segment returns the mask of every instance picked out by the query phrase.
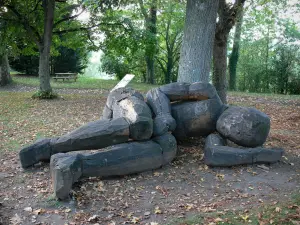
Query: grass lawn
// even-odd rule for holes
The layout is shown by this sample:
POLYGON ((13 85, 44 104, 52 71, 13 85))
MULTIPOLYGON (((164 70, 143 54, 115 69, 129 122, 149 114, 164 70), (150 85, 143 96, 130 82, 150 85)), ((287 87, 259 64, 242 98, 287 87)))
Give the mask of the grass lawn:
MULTIPOLYGON (((119 81, 117 80, 107 80, 92 78, 91 77, 79 76, 79 77, 76 82, 72 81, 55 81, 51 78, 51 86, 54 88, 59 88, 80 89, 100 89, 109 90, 113 88, 119 81)), ((31 86, 39 86, 39 81, 38 77, 32 77, 17 75, 13 75, 12 78, 13 78, 13 82, 17 84, 21 84, 31 86)), ((142 83, 138 83, 133 81, 128 85, 131 87, 137 90, 145 92, 152 88, 159 86, 157 85, 153 85, 142 83)))
MULTIPOLYGON (((268 95, 229 93, 229 104, 253 106, 269 115, 271 119, 271 132, 265 146, 272 147, 283 147, 286 151, 286 155, 281 163, 268 166, 269 170, 265 171, 255 166, 245 166, 230 168, 209 168, 204 165, 202 157, 204 138, 186 145, 179 145, 179 157, 171 164, 159 169, 141 174, 105 180, 98 178, 88 178, 79 182, 74 186, 73 193, 74 198, 72 202, 59 202, 53 197, 48 163, 42 163, 28 170, 21 169, 18 157, 18 152, 20 148, 29 144, 42 137, 55 137, 66 133, 90 121, 99 119, 107 97, 101 95, 95 95, 93 91, 88 89, 98 88, 95 83, 107 82, 105 89, 109 89, 109 81, 105 81, 83 78, 80 82, 72 83, 57 82, 57 88, 66 88, 70 93, 65 92, 63 99, 47 100, 32 100, 30 92, 18 92, 0 91, 0 179, 0 223, 9 224, 9 219, 16 224, 33 224, 41 222, 43 224, 96 224, 88 221, 92 216, 98 215, 98 224, 146 224, 153 225, 156 221, 158 225, 167 224, 173 225, 198 224, 299 224, 300 206, 299 186, 300 182, 300 98, 296 97, 287 98, 279 95, 268 95), (71 88, 87 88, 87 94, 73 94, 71 88)), ((15 83, 37 86, 38 82, 37 78, 24 78, 14 77, 15 83)), ((153 86, 145 85, 141 90, 145 91, 153 86)))
POLYGON ((201 224, 214 225, 218 224, 231 225, 245 224, 254 225, 265 225, 269 224, 282 225, 296 225, 300 224, 300 193, 293 195, 293 200, 289 202, 281 203, 276 202, 276 201, 271 204, 260 207, 257 209, 248 210, 240 211, 230 211, 215 213, 201 213, 200 215, 194 216, 188 219, 180 219, 167 224, 170 225, 192 225, 201 224))

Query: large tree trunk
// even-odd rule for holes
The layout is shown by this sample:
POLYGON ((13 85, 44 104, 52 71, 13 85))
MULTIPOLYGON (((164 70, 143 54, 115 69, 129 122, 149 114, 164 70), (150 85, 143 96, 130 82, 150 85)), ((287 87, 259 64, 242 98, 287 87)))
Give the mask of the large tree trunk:
POLYGON ((234 37, 233 47, 229 60, 229 89, 235 91, 236 89, 236 76, 237 66, 239 55, 239 51, 241 35, 243 18, 244 13, 243 12, 243 8, 242 6, 238 15, 235 32, 234 37))
POLYGON ((216 24, 218 5, 219 0, 188 0, 187 3, 185 24, 183 41, 182 43, 180 57, 179 68, 178 81, 183 82, 187 82, 191 83, 200 81, 205 82, 209 82, 209 76, 212 53, 214 36, 216 24))
POLYGON ((39 61, 39 72, 40 86, 40 90, 41 92, 48 93, 52 92, 52 89, 50 83, 50 50, 52 42, 52 33, 54 17, 55 1, 56 0, 43 0, 44 16, 44 26, 43 43, 40 44, 39 49, 40 56, 39 61))
POLYGON ((9 70, 8 58, 6 53, 0 55, 0 86, 4 86, 8 84, 12 81, 9 70))
POLYGON ((221 32, 220 30, 218 35, 223 35, 222 39, 218 41, 215 40, 214 44, 213 55, 213 84, 215 87, 217 91, 220 98, 224 104, 227 104, 227 97, 226 93, 227 81, 226 77, 227 61, 227 43, 228 35, 226 34, 220 34, 221 32))
POLYGON ((151 5, 149 16, 146 19, 146 27, 148 35, 148 42, 146 48, 145 54, 147 69, 147 82, 151 84, 154 84, 155 76, 155 59, 157 44, 156 36, 157 30, 156 26, 157 20, 157 0, 152 0, 151 5))

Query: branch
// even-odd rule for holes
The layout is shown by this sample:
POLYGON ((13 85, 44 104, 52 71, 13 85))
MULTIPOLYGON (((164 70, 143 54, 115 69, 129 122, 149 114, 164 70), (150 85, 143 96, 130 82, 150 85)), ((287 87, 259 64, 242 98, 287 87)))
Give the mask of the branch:
POLYGON ((34 13, 32 12, 36 11, 38 6, 41 1, 42 0, 37 0, 35 7, 33 9, 29 14, 34 13))
POLYGON ((36 29, 32 26, 29 23, 16 9, 16 8, 10 5, 6 5, 7 8, 13 12, 18 19, 21 24, 22 24, 24 28, 29 34, 31 36, 38 46, 40 46, 42 40, 40 35, 36 29))
POLYGON ((143 0, 139 0, 139 4, 143 15, 145 18, 145 20, 148 20, 149 18, 146 10, 143 3, 143 0))
POLYGON ((120 25, 118 26, 123 26, 123 24, 121 23, 98 23, 100 24, 96 24, 88 27, 82 27, 71 29, 57 31, 53 31, 53 34, 63 34, 73 32, 82 31, 86 31, 99 26, 102 25, 113 26, 120 25))
POLYGON ((163 64, 158 57, 156 57, 157 61, 159 64, 159 65, 161 68, 164 74, 168 73, 167 72, 163 64))
POLYGON ((85 10, 83 7, 83 10, 78 14, 72 16, 66 17, 60 20, 55 23, 54 22, 53 28, 54 28, 61 23, 66 21, 74 19, 81 15, 85 10))

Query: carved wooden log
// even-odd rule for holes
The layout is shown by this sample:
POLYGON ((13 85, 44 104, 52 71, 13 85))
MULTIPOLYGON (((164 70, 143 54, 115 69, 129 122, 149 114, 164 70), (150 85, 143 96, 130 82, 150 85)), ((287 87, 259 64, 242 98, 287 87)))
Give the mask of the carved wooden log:
POLYGON ((211 166, 231 166, 247 164, 262 163, 272 163, 276 162, 280 160, 284 152, 284 150, 280 148, 272 148, 270 149, 261 147, 251 148, 237 148, 226 146, 224 147, 225 141, 220 135, 212 134, 206 138, 204 160, 204 164, 211 166))
POLYGON ((231 106, 225 110, 219 118, 217 122, 217 129, 220 134, 239 145, 247 147, 255 147, 263 145, 266 140, 269 133, 270 127, 270 118, 264 113, 253 108, 243 107, 231 106))
POLYGON ((127 142, 129 139, 129 125, 128 121, 124 118, 116 118, 118 119, 106 120, 99 120, 92 122, 88 123, 69 133, 60 137, 61 138, 46 139, 39 141, 32 145, 24 148, 20 151, 19 155, 21 162, 23 168, 29 167, 40 161, 45 161, 50 160, 51 155, 62 152, 67 152, 72 151, 83 150, 98 149, 110 146, 115 144, 127 142))
POLYGON ((124 143, 117 145, 100 152, 91 154, 73 154, 75 153, 57 154, 52 156, 50 165, 55 195, 60 199, 68 198, 71 189, 74 182, 75 182, 82 177, 96 176, 105 177, 131 174, 158 168, 165 164, 169 163, 174 158, 176 154, 177 147, 175 138, 170 133, 163 136, 149 141, 124 143))
POLYGON ((176 103, 172 105, 172 115, 175 119, 177 123, 177 127, 173 133, 176 139, 183 140, 189 137, 194 137, 205 136, 215 131, 216 127, 216 123, 223 109, 223 105, 217 100, 213 99, 208 99, 210 100, 176 103))

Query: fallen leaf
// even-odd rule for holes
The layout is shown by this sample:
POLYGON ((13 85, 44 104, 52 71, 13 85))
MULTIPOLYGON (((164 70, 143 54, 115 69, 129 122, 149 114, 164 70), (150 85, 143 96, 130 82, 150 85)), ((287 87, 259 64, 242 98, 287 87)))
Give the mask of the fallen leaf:
POLYGON ((243 215, 239 216, 243 219, 243 222, 244 220, 246 223, 249 218, 249 216, 247 215, 243 215))
POLYGON ((279 212, 277 213, 281 212, 281 208, 280 207, 276 207, 275 210, 275 212, 279 212))
POLYGON ((150 211, 146 211, 144 214, 144 216, 148 216, 152 213, 150 211))
POLYGON ((218 217, 219 218, 214 219, 214 222, 218 223, 219 222, 223 222, 223 219, 218 217))
POLYGON ((16 214, 11 218, 10 219, 10 223, 11 221, 12 225, 20 225, 18 224, 22 223, 22 219, 20 218, 18 214, 16 214))
POLYGON ((162 212, 158 206, 156 207, 155 208, 154 213, 157 214, 162 214, 162 212))
POLYGON ((32 207, 28 207, 24 208, 24 211, 28 212, 32 212, 32 207))
POLYGON ((99 218, 99 216, 97 215, 93 215, 92 217, 88 218, 88 222, 97 222, 99 218))
POLYGON ((137 217, 132 217, 132 218, 131 222, 135 224, 139 222, 141 220, 137 217))
POLYGON ((45 213, 45 209, 40 209, 42 208, 35 210, 33 212, 34 215, 38 215, 44 213, 45 213))
POLYGON ((70 210, 72 209, 68 208, 63 211, 66 213, 68 213, 72 211, 70 210))

